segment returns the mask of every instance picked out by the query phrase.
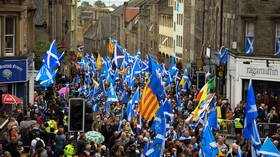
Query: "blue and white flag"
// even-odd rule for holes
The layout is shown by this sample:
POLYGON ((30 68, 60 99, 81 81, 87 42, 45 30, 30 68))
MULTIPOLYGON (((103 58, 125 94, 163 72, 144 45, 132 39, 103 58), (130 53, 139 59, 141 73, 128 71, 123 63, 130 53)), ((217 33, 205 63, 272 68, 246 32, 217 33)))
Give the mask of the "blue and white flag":
POLYGON ((53 75, 55 72, 51 72, 53 71, 51 70, 46 66, 48 65, 43 64, 41 68, 39 70, 37 74, 35 79, 36 81, 40 81, 50 79, 52 79, 53 75))
POLYGON ((48 78, 44 80, 43 79, 40 83, 41 86, 46 87, 44 88, 51 86, 49 85, 53 84, 55 78, 58 70, 56 70, 51 74, 50 78, 48 75, 48 78))
POLYGON ((261 141, 258 130, 255 119, 252 126, 251 142, 251 153, 252 157, 261 157, 261 155, 259 151, 261 146, 261 141))
POLYGON ((202 137, 201 146, 202 144, 201 149, 201 156, 204 157, 216 157, 216 156, 218 153, 218 147, 213 134, 209 126, 210 125, 206 125, 203 130, 202 137))
POLYGON ((139 97, 139 90, 138 87, 132 98, 129 102, 128 102, 126 111, 127 119, 129 122, 132 120, 135 115, 135 113, 134 109, 135 103, 138 103, 140 98, 139 97))
POLYGON ((183 88, 182 89, 183 92, 186 92, 188 88, 189 89, 190 89, 192 84, 190 78, 186 69, 185 68, 184 74, 181 81, 180 80, 180 84, 183 88))
POLYGON ((245 52, 247 54, 253 54, 254 52, 254 37, 250 36, 252 37, 246 37, 246 38, 245 41, 246 39, 245 52))
POLYGON ((213 128, 217 130, 218 130, 218 121, 217 112, 217 108, 213 109, 215 110, 209 112, 208 115, 208 124, 211 130, 212 128, 213 130, 213 128))
POLYGON ((113 102, 117 102, 118 100, 115 90, 114 86, 111 84, 111 85, 107 91, 106 94, 108 95, 106 103, 105 102, 106 106, 107 106, 113 103, 113 102))
POLYGON ((180 93, 179 86, 179 82, 177 82, 176 87, 176 102, 179 110, 181 111, 183 107, 183 104, 181 102, 180 93))
POLYGON ((132 68, 131 74, 129 80, 130 81, 129 85, 131 88, 132 90, 134 87, 134 80, 137 75, 141 73, 141 68, 139 64, 139 62, 137 59, 134 63, 133 67, 132 68))
POLYGON ((100 101, 101 101, 101 100, 106 94, 106 93, 103 81, 101 80, 98 87, 95 91, 94 96, 93 94, 92 100, 94 104, 100 101))
MULTIPOLYGON (((156 127, 156 134, 157 134, 152 144, 149 148, 145 153, 146 156, 151 157, 161 157, 162 155, 162 150, 163 150, 166 139, 165 137, 166 123, 164 116, 163 109, 159 109, 156 117, 160 118, 157 121, 159 122, 157 126, 156 127)), ((161 106, 160 108, 162 108, 161 106)))
POLYGON ((224 47, 221 47, 218 54, 219 59, 221 64, 224 65, 227 63, 228 59, 229 49, 224 47))
POLYGON ((120 68, 123 62, 125 56, 124 56, 122 47, 120 46, 117 45, 119 44, 115 44, 115 48, 112 60, 112 63, 115 67, 120 68))
POLYGON ((257 117, 258 116, 258 112, 257 110, 255 98, 254 91, 252 83, 252 81, 251 79, 248 88, 247 97, 246 108, 244 124, 244 135, 245 139, 251 140, 253 129, 253 125, 254 121, 257 117))
POLYGON ((274 55, 278 57, 280 57, 280 37, 278 37, 277 39, 276 37, 275 50, 275 54, 274 55))
POLYGON ((60 61, 61 61, 64 54, 64 51, 62 54, 58 54, 56 45, 55 40, 54 40, 51 45, 49 49, 46 53, 43 59, 43 63, 46 64, 49 69, 55 68, 59 66, 60 65, 60 61))
POLYGON ((270 139, 271 138, 267 137, 266 138, 263 144, 260 149, 259 153, 266 156, 267 157, 280 157, 280 153, 279 151, 270 139))

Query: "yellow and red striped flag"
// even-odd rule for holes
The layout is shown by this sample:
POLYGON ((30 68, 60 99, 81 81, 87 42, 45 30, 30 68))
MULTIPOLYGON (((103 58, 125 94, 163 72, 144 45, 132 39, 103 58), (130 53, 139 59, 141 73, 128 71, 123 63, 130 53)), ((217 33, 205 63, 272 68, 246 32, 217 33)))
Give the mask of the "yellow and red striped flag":
POLYGON ((152 93, 154 92, 152 90, 149 86, 149 82, 151 81, 148 81, 143 91, 139 107, 138 106, 138 111, 142 117, 146 120, 151 120, 155 115, 159 108, 159 103, 156 95, 152 93))

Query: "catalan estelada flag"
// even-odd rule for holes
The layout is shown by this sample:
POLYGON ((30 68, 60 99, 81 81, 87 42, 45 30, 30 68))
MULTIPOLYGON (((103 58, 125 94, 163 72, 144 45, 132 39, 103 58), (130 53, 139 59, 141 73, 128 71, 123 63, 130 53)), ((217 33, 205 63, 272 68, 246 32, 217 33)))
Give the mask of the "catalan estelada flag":
POLYGON ((146 85, 143 91, 139 107, 138 106, 138 111, 142 117, 146 120, 151 120, 155 115, 159 108, 159 103, 157 97, 153 92, 153 90, 149 87, 150 79, 146 84, 146 85))
POLYGON ((110 54, 113 54, 115 45, 112 41, 110 38, 108 46, 108 50, 110 54))

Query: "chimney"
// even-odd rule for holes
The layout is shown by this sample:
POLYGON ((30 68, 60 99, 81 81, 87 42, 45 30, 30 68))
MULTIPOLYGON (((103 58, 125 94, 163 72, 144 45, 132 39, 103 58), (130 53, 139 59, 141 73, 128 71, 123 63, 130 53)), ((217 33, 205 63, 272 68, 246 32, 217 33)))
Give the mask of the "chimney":
POLYGON ((126 23, 126 9, 128 5, 128 2, 124 2, 123 9, 123 16, 124 26, 125 28, 127 24, 126 23))

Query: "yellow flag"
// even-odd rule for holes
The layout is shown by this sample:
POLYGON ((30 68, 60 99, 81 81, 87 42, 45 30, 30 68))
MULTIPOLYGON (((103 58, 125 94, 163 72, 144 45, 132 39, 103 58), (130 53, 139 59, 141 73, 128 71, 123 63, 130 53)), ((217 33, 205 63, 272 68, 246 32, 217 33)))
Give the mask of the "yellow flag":
POLYGON ((100 69, 102 68, 102 58, 100 54, 98 52, 98 57, 96 62, 96 66, 100 69))
POLYGON ((201 103, 207 99, 207 96, 208 84, 206 84, 202 95, 198 104, 194 111, 193 119, 195 119, 198 115, 198 113, 201 103))
POLYGON ((124 75, 127 71, 128 73, 129 67, 125 68, 125 69, 118 72, 119 74, 124 75))
POLYGON ((113 54, 114 50, 115 43, 114 45, 111 40, 111 38, 108 45, 108 49, 109 53, 113 54))
POLYGON ((183 75, 182 78, 180 82, 180 85, 183 87, 185 83, 185 80, 183 75))

